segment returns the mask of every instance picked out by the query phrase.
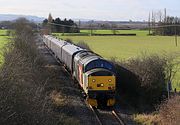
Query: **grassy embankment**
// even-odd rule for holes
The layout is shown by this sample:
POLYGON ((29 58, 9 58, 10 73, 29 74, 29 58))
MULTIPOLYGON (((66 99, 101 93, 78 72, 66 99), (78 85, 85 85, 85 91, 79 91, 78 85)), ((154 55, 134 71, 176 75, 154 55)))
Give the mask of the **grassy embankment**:
MULTIPOLYGON (((178 53, 180 49, 180 43, 176 48, 175 43, 175 38, 172 36, 148 36, 148 31, 138 30, 119 30, 119 33, 135 33, 138 35, 136 36, 68 36, 71 34, 66 34, 68 35, 67 37, 65 33, 62 37, 60 33, 56 35, 63 39, 67 39, 68 38, 73 40, 73 42, 78 43, 79 41, 83 41, 88 44, 91 48, 93 50, 97 53, 108 59, 112 57, 114 57, 118 60, 127 60, 131 58, 135 58, 139 56, 143 53, 149 54, 153 54, 156 53, 160 55, 178 53)), ((177 88, 180 92, 180 72, 178 72, 173 82, 173 88, 177 88)), ((96 33, 112 33, 112 31, 110 30, 97 30, 93 32, 96 33)), ((82 30, 81 33, 87 33, 90 31, 86 30, 82 30)), ((180 41, 180 37, 178 37, 178 43, 180 41)))
MULTIPOLYGON (((0 66, 0 121, 0 125, 53 125, 57 124, 68 125, 74 125, 80 124, 79 121, 76 116, 72 114, 71 109, 74 110, 75 108, 68 107, 68 104, 71 104, 69 92, 67 97, 64 91, 64 87, 69 88, 64 82, 69 80, 62 81, 58 77, 62 74, 59 74, 60 68, 48 65, 50 64, 44 58, 41 54, 36 44, 37 36, 33 30, 30 24, 33 24, 24 18, 20 18, 14 22, 14 32, 11 37, 13 39, 9 40, 11 43, 4 47, 4 55, 3 65, 0 66), (55 105, 56 101, 59 104, 55 105), (75 116, 76 118, 72 118, 75 116)), ((77 99, 78 98, 73 95, 77 95, 72 93, 73 97, 77 99)), ((1 46, 3 47, 4 42, 1 42, 1 46)), ((6 41, 3 36, 2 41, 6 41)), ((6 31, 0 31, 5 32, 6 31)))

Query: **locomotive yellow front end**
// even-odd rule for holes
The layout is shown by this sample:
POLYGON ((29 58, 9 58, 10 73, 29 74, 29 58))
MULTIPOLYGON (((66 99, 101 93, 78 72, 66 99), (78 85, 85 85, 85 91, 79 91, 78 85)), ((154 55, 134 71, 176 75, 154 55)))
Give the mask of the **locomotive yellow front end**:
POLYGON ((113 106, 115 103, 115 97, 116 83, 116 79, 115 74, 105 69, 101 69, 101 68, 99 69, 95 69, 90 71, 86 73, 85 72, 84 81, 85 79, 84 83, 85 83, 83 87, 88 96, 87 95, 87 100, 90 105, 93 106, 97 107, 98 106, 113 106))
POLYGON ((115 103, 115 96, 114 98, 115 94, 116 84, 116 80, 115 76, 89 76, 88 81, 88 96, 89 94, 88 100, 87 98, 89 104, 93 106, 104 105, 109 106, 113 106, 115 103))

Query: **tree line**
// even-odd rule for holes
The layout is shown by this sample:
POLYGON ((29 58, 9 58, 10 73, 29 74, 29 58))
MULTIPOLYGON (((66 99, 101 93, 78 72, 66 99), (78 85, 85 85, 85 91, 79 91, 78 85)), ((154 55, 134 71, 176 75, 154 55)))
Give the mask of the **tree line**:
POLYGON ((150 14, 149 15, 149 33, 150 35, 150 30, 152 31, 151 35, 162 35, 166 36, 165 35, 169 36, 174 35, 180 35, 180 19, 179 17, 169 16, 166 15, 166 9, 164 9, 164 12, 160 11, 154 12, 154 11, 150 14))
POLYGON ((158 25, 160 27, 155 30, 156 32, 156 34, 161 35, 180 35, 180 27, 176 25, 180 25, 180 18, 171 16, 168 16, 164 22, 159 22, 158 25))
POLYGON ((46 28, 50 29, 52 33, 53 32, 68 33, 79 33, 80 31, 76 23, 71 19, 69 19, 69 20, 65 18, 66 19, 62 20, 59 18, 57 18, 53 19, 50 13, 49 16, 49 17, 43 21, 43 27, 46 28))
MULTIPOLYGON (((0 24, 0 29, 15 29, 15 23, 16 25, 15 21, 1 21, 0 24)), ((31 21, 27 22, 29 26, 30 25, 33 29, 37 29, 37 24, 36 24, 33 22, 29 22, 31 21)), ((25 18, 21 18, 19 19, 24 19, 25 21, 25 18)))

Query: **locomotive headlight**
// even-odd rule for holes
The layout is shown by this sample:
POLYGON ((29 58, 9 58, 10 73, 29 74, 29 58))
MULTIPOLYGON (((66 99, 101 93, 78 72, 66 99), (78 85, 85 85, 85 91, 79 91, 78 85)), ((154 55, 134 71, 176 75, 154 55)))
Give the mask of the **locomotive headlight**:
POLYGON ((93 79, 92 82, 95 82, 97 80, 93 79))
POLYGON ((111 82, 113 80, 110 79, 107 81, 111 82))
POLYGON ((90 87, 89 85, 88 89, 92 89, 91 85, 90 87))
POLYGON ((102 83, 99 85, 102 87, 105 85, 102 83))

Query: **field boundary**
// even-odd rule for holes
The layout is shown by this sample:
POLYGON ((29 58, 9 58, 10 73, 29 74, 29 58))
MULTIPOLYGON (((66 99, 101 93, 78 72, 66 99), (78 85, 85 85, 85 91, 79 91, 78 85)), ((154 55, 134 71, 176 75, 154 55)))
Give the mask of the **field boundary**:
POLYGON ((135 33, 131 34, 92 34, 92 36, 136 36, 138 34, 133 34, 135 33))

